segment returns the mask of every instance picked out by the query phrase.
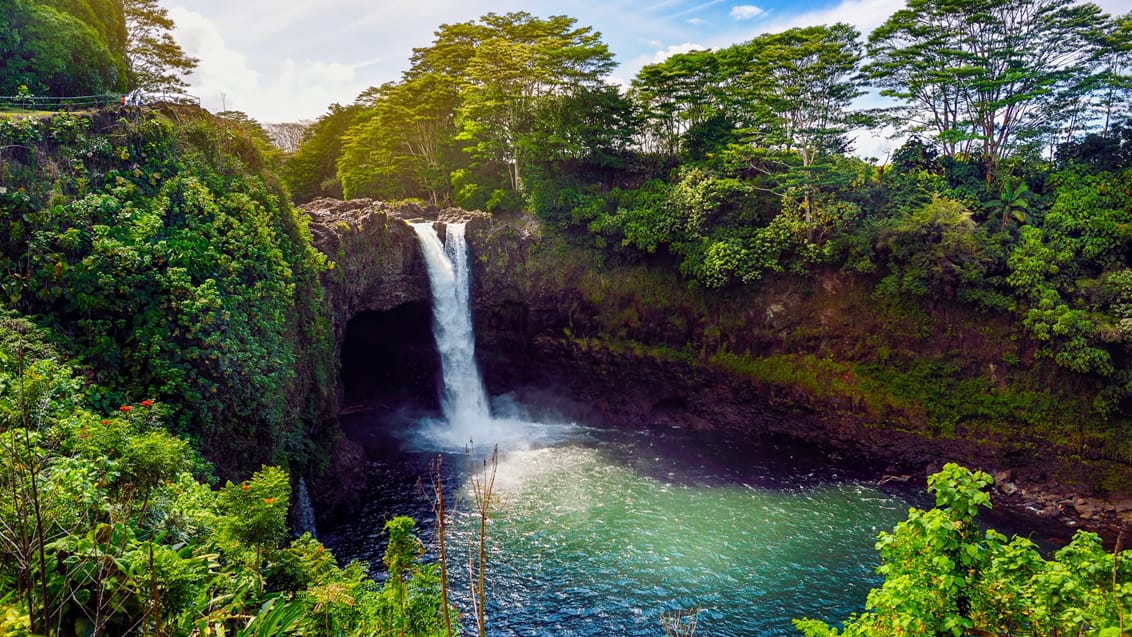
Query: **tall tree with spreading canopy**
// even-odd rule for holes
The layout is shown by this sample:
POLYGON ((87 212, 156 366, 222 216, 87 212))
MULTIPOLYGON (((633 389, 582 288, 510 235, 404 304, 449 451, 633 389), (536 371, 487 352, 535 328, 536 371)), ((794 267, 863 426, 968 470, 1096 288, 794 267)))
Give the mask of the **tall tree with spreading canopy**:
POLYGON ((903 102, 894 121, 906 133, 930 133, 948 154, 977 153, 992 167, 1020 146, 1041 144, 1076 112, 1082 94, 1092 88, 1092 68, 1101 50, 1101 34, 1109 22, 1096 5, 1068 0, 909 0, 905 8, 895 13, 869 37, 868 52, 872 60, 863 70, 882 94, 903 102))
POLYGON ((643 121, 638 141, 643 150, 676 156, 680 150, 684 135, 691 129, 708 121, 721 113, 720 92, 724 74, 720 68, 721 54, 713 51, 693 51, 672 56, 661 62, 643 67, 632 82, 629 94, 641 113, 643 121))
POLYGON ((174 24, 166 8, 159 6, 158 0, 123 0, 127 30, 126 53, 131 88, 153 93, 182 93, 187 86, 185 79, 198 65, 199 60, 187 55, 171 34, 174 24))
POLYGON ((339 157, 342 151, 343 135, 353 125, 355 118, 362 109, 361 105, 355 104, 344 107, 334 103, 326 113, 308 127, 298 148, 287 160, 282 169, 283 178, 289 188, 293 201, 306 202, 318 197, 343 197, 342 185, 336 170, 339 157))
POLYGON ((419 73, 398 84, 389 83, 370 93, 371 105, 359 114, 355 123, 342 138, 342 153, 338 160, 338 173, 346 197, 367 196, 387 199, 422 198, 436 204, 449 201, 451 196, 449 173, 461 158, 454 138, 456 134, 455 111, 459 103, 458 88, 440 73, 419 73))
POLYGON ((371 89, 359 97, 358 114, 343 138, 343 152, 336 165, 347 196, 418 197, 437 203, 453 200, 464 207, 507 208, 519 206, 524 167, 553 155, 578 157, 606 143, 581 133, 596 111, 585 112, 584 105, 596 110, 610 105, 597 97, 606 88, 602 78, 613 67, 612 54, 591 27, 576 27, 574 19, 559 15, 543 20, 524 12, 501 15, 489 13, 478 21, 441 25, 431 46, 414 50, 411 67, 398 83, 371 89), (571 133, 555 139, 552 152, 544 143, 548 116, 571 133), (569 122, 559 121, 566 115, 575 119, 569 122))
POLYGON ((477 158, 506 165, 511 189, 519 192, 522 186, 520 147, 524 138, 532 130, 531 117, 536 103, 544 98, 571 95, 603 86, 603 78, 614 66, 613 57, 597 32, 588 27, 576 27, 574 18, 557 15, 543 21, 523 11, 501 15, 490 13, 482 18, 483 31, 480 40, 464 70, 461 87, 463 103, 459 113, 462 129, 460 138, 469 142, 468 151, 477 158))
POLYGON ((856 75, 862 49, 857 40, 860 34, 848 24, 838 23, 833 25, 797 28, 756 38, 748 45, 754 53, 747 71, 742 77, 739 92, 752 105, 750 139, 760 146, 797 152, 804 167, 812 166, 822 154, 844 151, 846 144, 843 137, 853 126, 850 103, 862 93, 856 75))

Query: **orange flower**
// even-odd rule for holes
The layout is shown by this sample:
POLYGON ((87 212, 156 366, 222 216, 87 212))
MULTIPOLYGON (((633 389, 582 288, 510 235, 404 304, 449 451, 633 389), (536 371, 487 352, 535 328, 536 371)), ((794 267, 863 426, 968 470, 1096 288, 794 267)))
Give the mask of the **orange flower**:
POLYGON ((102 425, 109 425, 111 421, 107 419, 104 419, 100 421, 102 425))
POLYGON ((273 503, 275 499, 271 497, 267 497, 269 498, 264 498, 264 503, 269 505, 273 503))
POLYGON ((123 405, 118 409, 122 412, 128 412, 132 409, 130 405, 123 405))
POLYGON ((245 483, 241 485, 242 490, 246 491, 247 490, 250 488, 248 484, 246 483, 245 483))
POLYGON ((146 399, 148 400, 144 400, 140 403, 142 407, 149 407, 153 405, 153 401, 146 399))

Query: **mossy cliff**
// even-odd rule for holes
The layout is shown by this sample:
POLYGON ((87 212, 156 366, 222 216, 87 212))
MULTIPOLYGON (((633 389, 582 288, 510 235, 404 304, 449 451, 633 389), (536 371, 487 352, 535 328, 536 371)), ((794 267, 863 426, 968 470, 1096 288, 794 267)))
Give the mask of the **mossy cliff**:
MULTIPOLYGON (((924 472, 954 460, 992 471, 998 477, 997 496, 1005 504, 1099 527, 1115 527, 1132 515, 1132 446, 1122 432, 1126 425, 1094 414, 1088 382, 1035 355, 1038 349, 1008 317, 966 309, 952 303, 898 304, 875 292, 875 280, 834 272, 771 278, 757 286, 709 292, 692 288, 666 263, 611 264, 542 227, 529 216, 506 218, 474 215, 468 226, 479 359, 492 393, 516 392, 537 404, 549 395, 572 416, 615 426, 663 425, 753 435, 776 433, 813 441, 844 457, 863 457, 890 465, 891 472, 924 472)), ((411 228, 394 218, 456 220, 467 213, 416 206, 396 207, 367 200, 344 202, 321 200, 308 205, 316 244, 335 264, 323 275, 339 346, 375 323, 349 323, 366 312, 391 312, 428 301, 427 275, 411 228)), ((378 323, 387 333, 367 337, 396 342, 403 355, 369 367, 392 367, 380 382, 423 384, 432 396, 427 313, 403 313, 378 323)), ((389 405, 379 395, 363 407, 389 405)))
POLYGON ((932 470, 951 460, 992 471, 998 477, 997 495, 1004 503, 1095 526, 1127 524, 1132 517, 1132 443, 1127 422, 1102 418, 1093 411, 1087 381, 1036 355, 1038 348, 1009 317, 973 311, 948 302, 898 303, 876 293, 874 280, 835 272, 773 277, 756 286, 709 292, 690 288, 668 263, 603 264, 599 255, 578 247, 526 218, 470 225, 469 238, 473 255, 478 353, 493 391, 549 388, 573 401, 581 416, 616 425, 656 424, 754 434, 775 432, 817 442, 827 448, 890 463, 899 471, 932 470))

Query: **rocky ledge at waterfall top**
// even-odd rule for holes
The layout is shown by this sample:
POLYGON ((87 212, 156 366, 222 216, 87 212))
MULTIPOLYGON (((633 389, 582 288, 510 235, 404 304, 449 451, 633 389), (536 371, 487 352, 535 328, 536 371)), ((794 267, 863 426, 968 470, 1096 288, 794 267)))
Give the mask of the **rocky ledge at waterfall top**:
POLYGON ((328 257, 334 266, 323 276, 324 288, 332 315, 337 343, 341 345, 347 321, 360 312, 388 310, 411 301, 423 301, 430 298, 427 272, 422 261, 416 235, 405 222, 430 221, 450 223, 489 218, 487 214, 453 208, 441 209, 415 204, 392 205, 367 199, 344 201, 320 198, 301 206, 311 215, 311 230, 315 247, 328 257))
POLYGON ((535 405, 553 392, 556 407, 579 420, 613 426, 649 425, 719 431, 732 435, 780 434, 814 442, 836 457, 876 461, 887 475, 877 479, 918 482, 947 461, 960 462, 995 475, 995 506, 1071 527, 1095 528, 1110 538, 1132 525, 1132 469, 1091 449, 1063 448, 1022 426, 1005 433, 956 422, 949 431, 932 422, 921 405, 849 391, 830 392, 826 386, 853 382, 851 365, 883 356, 894 365, 905 359, 936 358, 992 387, 1019 382, 1011 376, 1033 366, 1053 384, 1064 382, 1058 371, 1041 361, 1007 317, 997 318, 938 303, 903 314, 877 314, 872 282, 838 272, 772 278, 748 289, 707 292, 690 289, 670 264, 609 264, 600 254, 576 247, 527 216, 493 218, 482 213, 360 200, 345 202, 323 199, 308 204, 316 246, 336 265, 323 277, 340 346, 349 319, 362 311, 379 311, 429 299, 427 275, 414 232, 403 220, 465 221, 472 260, 472 294, 478 358, 490 393, 513 392, 535 405), (780 366, 800 359, 837 372, 833 378, 749 371, 767 361, 780 366), (1109 477, 1104 490, 1088 487, 1099 470, 1109 477), (1011 368, 1001 365, 1005 353, 1022 363, 1011 368))

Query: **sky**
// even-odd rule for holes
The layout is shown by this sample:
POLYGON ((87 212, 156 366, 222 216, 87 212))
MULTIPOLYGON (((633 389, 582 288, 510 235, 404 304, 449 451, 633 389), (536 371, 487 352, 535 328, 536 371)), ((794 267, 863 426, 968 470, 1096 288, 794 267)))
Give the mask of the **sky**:
MULTIPOLYGON (((749 40, 756 35, 801 26, 848 22, 866 35, 904 5, 904 0, 529 0, 249 0, 160 0, 176 24, 174 36, 188 54, 201 60, 188 89, 208 110, 239 110, 264 123, 316 120, 334 103, 349 104, 366 88, 397 80, 408 65, 413 48, 429 47, 440 24, 472 21, 489 12, 526 11, 538 17, 567 15, 601 33, 619 65, 610 79, 626 85, 644 65, 660 61, 673 54, 698 49, 714 49, 749 40)), ((858 136, 856 152, 861 156, 884 157, 896 144, 880 135, 858 136)), ((1100 0, 1099 5, 1111 14, 1132 10, 1132 0, 1100 0)))

